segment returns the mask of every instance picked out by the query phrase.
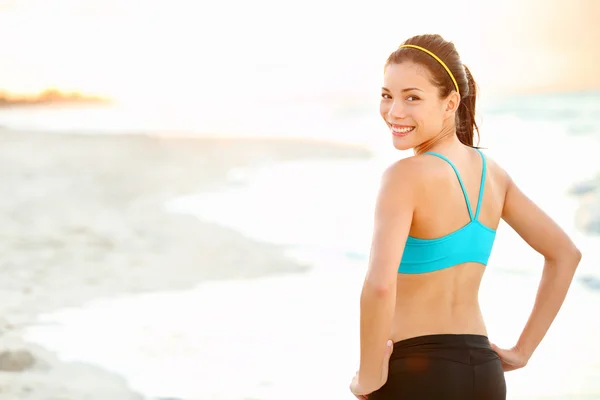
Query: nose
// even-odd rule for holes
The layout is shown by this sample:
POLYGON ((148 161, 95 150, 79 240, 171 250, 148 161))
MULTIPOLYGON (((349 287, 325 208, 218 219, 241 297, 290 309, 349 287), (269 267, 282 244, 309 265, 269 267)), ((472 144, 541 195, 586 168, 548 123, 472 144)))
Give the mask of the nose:
POLYGON ((400 102, 396 102, 394 101, 390 107, 387 113, 389 118, 393 120, 402 119, 404 119, 406 115, 405 114, 405 109, 401 103, 400 102))

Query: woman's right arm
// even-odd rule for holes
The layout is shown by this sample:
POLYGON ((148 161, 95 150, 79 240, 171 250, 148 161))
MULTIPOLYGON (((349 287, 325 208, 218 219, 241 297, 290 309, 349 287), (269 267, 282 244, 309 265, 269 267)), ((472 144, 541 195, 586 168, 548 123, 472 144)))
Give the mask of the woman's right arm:
POLYGON ((511 179, 507 176, 508 182, 502 217, 530 246, 544 257, 545 263, 540 284, 531 314, 513 350, 523 356, 525 363, 527 362, 546 334, 563 303, 581 258, 581 253, 566 233, 542 210, 521 191, 511 179))

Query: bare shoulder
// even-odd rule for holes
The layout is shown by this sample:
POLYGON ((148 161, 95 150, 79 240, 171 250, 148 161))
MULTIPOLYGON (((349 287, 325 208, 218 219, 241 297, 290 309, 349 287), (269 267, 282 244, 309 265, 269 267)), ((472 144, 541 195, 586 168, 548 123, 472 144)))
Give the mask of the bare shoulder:
POLYGON ((496 192, 501 194, 503 198, 512 181, 512 179, 509 174, 500 164, 483 152, 486 160, 487 170, 487 179, 493 183, 493 187, 496 192))
POLYGON ((416 186, 426 167, 420 157, 412 156, 395 161, 382 172, 377 203, 379 209, 383 210, 387 209, 396 211, 400 208, 408 209, 412 209, 415 199, 416 186))
MULTIPOLYGON (((386 168, 384 172, 383 176, 391 178, 393 177, 398 178, 409 172, 414 173, 421 173, 426 170, 428 164, 425 158, 420 156, 410 156, 405 158, 395 161, 386 168)), ((406 176, 405 178, 411 178, 406 176)))
POLYGON ((507 173, 502 166, 491 157, 483 151, 482 152, 486 160, 487 167, 488 171, 489 171, 499 176, 503 176, 508 179, 508 175, 507 173))
POLYGON ((395 161, 385 169, 382 175, 382 188, 387 186, 404 189, 405 190, 412 187, 419 182, 422 177, 430 171, 430 164, 424 157, 416 156, 411 156, 395 161))

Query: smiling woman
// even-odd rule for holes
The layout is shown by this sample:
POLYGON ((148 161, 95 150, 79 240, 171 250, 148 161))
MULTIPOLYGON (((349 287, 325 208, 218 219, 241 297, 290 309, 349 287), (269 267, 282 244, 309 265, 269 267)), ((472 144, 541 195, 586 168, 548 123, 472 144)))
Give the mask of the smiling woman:
POLYGON ((434 48, 440 56, 419 45, 406 44, 390 55, 386 63, 387 75, 390 88, 383 86, 380 112, 390 127, 394 138, 394 146, 401 151, 414 147, 416 143, 441 130, 441 122, 449 111, 454 112, 457 138, 466 146, 473 146, 474 131, 479 131, 475 120, 477 91, 474 79, 469 69, 461 61, 451 43, 447 42, 438 43, 433 40, 424 44, 430 48, 434 48), (446 105, 446 109, 440 108, 438 102, 426 101, 431 96, 445 98, 453 94, 451 102, 446 105), (396 121, 409 121, 412 125, 407 125, 396 121), (446 65, 439 57, 449 60, 446 65), (395 97, 404 101, 394 101, 395 97), (393 88, 397 93, 391 93, 393 88))
POLYGON ((360 342, 360 367, 351 384, 352 393, 359 399, 380 400, 416 399, 443 400, 505 400, 507 391, 504 372, 524 367, 545 335, 561 306, 581 257, 573 242, 557 224, 523 194, 503 168, 474 146, 476 89, 473 77, 461 60, 454 44, 435 34, 410 37, 386 61, 380 113, 391 131, 394 148, 401 150, 414 149, 414 155, 392 163, 383 175, 375 209, 375 221, 368 268, 361 295, 360 342), (488 341, 486 325, 479 305, 479 288, 490 257, 501 220, 505 221, 522 238, 545 259, 544 272, 532 314, 515 346, 509 350, 497 348, 488 341))

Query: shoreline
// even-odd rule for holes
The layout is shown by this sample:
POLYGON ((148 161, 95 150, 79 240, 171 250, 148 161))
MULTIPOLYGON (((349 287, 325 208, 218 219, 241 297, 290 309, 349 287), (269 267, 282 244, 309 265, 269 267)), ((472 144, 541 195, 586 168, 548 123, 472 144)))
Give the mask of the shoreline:
POLYGON ((139 135, 90 135, 43 133, 0 129, 0 177, 4 183, 0 203, 3 219, 0 225, 0 248, 4 255, 1 290, 4 300, 0 309, 0 352, 23 350, 33 358, 33 363, 25 361, 21 371, 0 371, 0 400, 26 392, 29 399, 40 400, 47 398, 137 400, 142 398, 128 389, 122 378, 88 365, 61 362, 52 352, 22 341, 21 330, 35 323, 37 315, 68 307, 76 307, 94 299, 156 291, 189 289, 204 281, 253 278, 285 273, 301 273, 308 268, 285 257, 280 246, 257 242, 230 229, 202 221, 192 216, 166 213, 165 202, 180 196, 207 191, 232 184, 229 174, 234 168, 264 165, 281 161, 327 159, 353 159, 370 157, 369 152, 358 147, 304 140, 191 138, 139 135))

